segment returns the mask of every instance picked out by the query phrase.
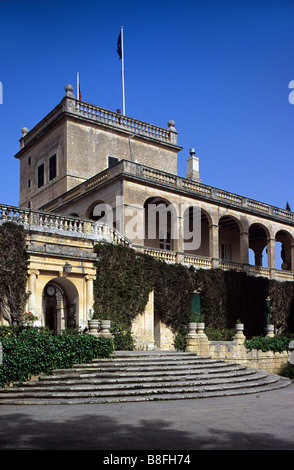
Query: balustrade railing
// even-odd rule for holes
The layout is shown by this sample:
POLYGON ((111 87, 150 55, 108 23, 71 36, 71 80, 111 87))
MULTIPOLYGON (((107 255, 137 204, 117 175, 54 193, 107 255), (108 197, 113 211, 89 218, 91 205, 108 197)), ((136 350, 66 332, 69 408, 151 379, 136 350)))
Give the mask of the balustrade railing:
POLYGON ((129 240, 108 224, 80 218, 65 216, 59 214, 27 209, 15 206, 4 205, 0 205, 0 223, 9 222, 17 223, 23 225, 25 229, 29 230, 37 227, 41 230, 50 232, 57 231, 64 231, 72 233, 81 234, 92 235, 108 239, 113 243, 129 245, 130 244, 129 240))
POLYGON ((79 101, 75 101, 75 112, 80 115, 89 119, 97 121, 124 129, 132 133, 142 135, 159 140, 167 142, 170 142, 170 131, 166 129, 129 117, 127 117, 119 113, 113 112, 94 105, 79 101))

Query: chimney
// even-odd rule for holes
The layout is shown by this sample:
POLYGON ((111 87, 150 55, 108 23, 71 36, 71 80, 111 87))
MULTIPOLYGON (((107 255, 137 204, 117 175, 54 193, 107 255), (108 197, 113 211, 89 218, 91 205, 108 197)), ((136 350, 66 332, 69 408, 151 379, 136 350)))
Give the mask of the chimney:
POLYGON ((194 148, 191 148, 189 152, 190 156, 187 160, 187 171, 186 178, 194 181, 201 182, 199 170, 199 158, 194 154, 196 153, 194 148))

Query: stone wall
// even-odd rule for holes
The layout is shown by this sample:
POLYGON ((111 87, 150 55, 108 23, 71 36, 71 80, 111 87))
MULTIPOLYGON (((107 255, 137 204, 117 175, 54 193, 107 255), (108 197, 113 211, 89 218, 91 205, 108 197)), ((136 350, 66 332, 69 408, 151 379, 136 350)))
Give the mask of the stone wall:
POLYGON ((227 341, 211 341, 209 344, 209 353, 214 358, 245 365, 246 367, 264 370, 271 373, 279 373, 284 365, 288 362, 289 355, 288 351, 279 352, 255 350, 249 351, 241 344, 235 341, 225 342, 227 341))
POLYGON ((202 355, 207 355, 213 358, 244 365, 249 368, 253 368, 267 371, 268 372, 278 374, 284 365, 288 362, 289 356, 289 351, 277 352, 269 351, 265 352, 258 350, 247 350, 244 344, 245 338, 241 328, 236 334, 233 341, 209 341, 207 337, 204 333, 204 325, 203 323, 200 332, 197 326, 193 328, 192 325, 187 336, 187 350, 202 355))

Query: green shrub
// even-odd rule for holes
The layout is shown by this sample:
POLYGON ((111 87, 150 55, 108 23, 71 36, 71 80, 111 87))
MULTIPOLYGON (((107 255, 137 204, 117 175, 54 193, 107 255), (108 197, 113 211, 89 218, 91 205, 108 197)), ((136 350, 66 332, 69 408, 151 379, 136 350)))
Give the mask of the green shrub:
POLYGON ((279 373, 280 376, 286 377, 290 379, 294 379, 294 365, 288 362, 282 367, 282 368, 280 372, 279 373))
POLYGON ((113 336, 114 348, 116 350, 134 350, 135 348, 135 343, 130 331, 130 329, 126 328, 123 324, 117 321, 114 321, 111 325, 110 332, 111 332, 113 336))
POLYGON ((249 350, 254 350, 252 349, 260 350, 264 352, 269 351, 280 352, 288 350, 289 343, 290 341, 289 337, 284 336, 264 337, 260 336, 258 337, 254 337, 244 342, 245 347, 249 350))
POLYGON ((58 336, 54 336, 44 329, 32 328, 24 328, 15 335, 16 330, 11 328, 12 334, 1 338, 3 354, 3 363, 0 367, 0 386, 13 382, 22 382, 28 379, 33 375, 38 375, 44 373, 49 374, 53 369, 66 368, 71 368, 73 364, 89 362, 94 358, 110 357, 109 356, 113 350, 113 344, 111 339, 100 337, 96 337, 86 334, 82 335, 64 334, 58 336))
POLYGON ((209 341, 232 341, 235 334, 235 330, 233 329, 222 328, 220 329, 210 327, 206 327, 205 329, 205 333, 208 338, 209 341))
POLYGON ((174 341, 174 346, 177 351, 185 351, 187 346, 187 342, 186 338, 183 334, 179 333, 177 334, 176 335, 174 341))

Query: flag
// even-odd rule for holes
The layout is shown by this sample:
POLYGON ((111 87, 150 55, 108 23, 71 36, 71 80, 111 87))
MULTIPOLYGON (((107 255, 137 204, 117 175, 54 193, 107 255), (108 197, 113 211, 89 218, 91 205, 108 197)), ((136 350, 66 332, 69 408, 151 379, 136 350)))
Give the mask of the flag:
POLYGON ((120 32, 117 43, 117 52, 119 56, 120 59, 122 59, 122 49, 121 36, 121 32, 120 32))
POLYGON ((78 91, 78 98, 81 102, 82 97, 80 89, 80 85, 78 91))

